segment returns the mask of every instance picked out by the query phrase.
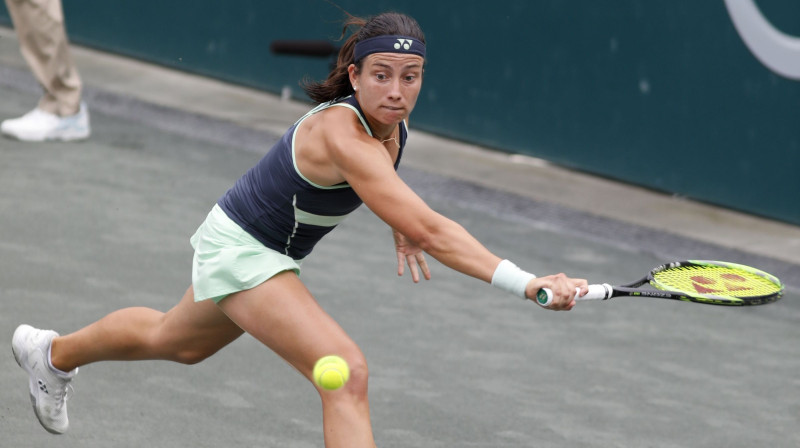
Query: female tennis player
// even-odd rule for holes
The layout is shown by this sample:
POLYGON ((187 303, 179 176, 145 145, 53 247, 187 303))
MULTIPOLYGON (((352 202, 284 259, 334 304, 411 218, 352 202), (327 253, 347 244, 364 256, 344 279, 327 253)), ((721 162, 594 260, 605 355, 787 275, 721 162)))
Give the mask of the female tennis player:
POLYGON ((191 240, 194 250, 192 283, 180 302, 166 313, 146 308, 123 308, 67 336, 22 325, 14 333, 12 345, 17 362, 28 372, 34 412, 49 432, 62 433, 68 429, 66 391, 79 366, 106 360, 167 360, 188 364, 199 363, 247 332, 278 354, 310 380, 316 360, 332 353, 345 359, 352 370, 344 388, 332 391, 316 386, 322 398, 325 447, 374 447, 367 395, 367 363, 361 351, 342 328, 320 307, 298 276, 302 262, 320 239, 363 202, 393 229, 400 276, 407 265, 414 282, 431 277, 423 252, 451 268, 524 298, 534 298, 539 288, 548 287, 554 292, 553 310, 571 310, 577 288, 586 293, 586 281, 557 274, 537 278, 487 250, 461 226, 430 209, 396 174, 407 138, 407 120, 420 93, 425 63, 425 38, 415 19, 396 13, 384 13, 368 20, 349 18, 343 30, 358 28, 344 43, 335 68, 324 82, 306 84, 310 98, 322 103, 295 123, 265 156, 220 198, 191 240))

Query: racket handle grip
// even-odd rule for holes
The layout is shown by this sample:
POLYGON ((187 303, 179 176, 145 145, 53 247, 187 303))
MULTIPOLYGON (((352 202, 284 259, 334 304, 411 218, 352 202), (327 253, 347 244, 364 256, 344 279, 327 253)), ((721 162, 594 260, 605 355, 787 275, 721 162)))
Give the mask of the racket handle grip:
MULTIPOLYGON (((592 284, 588 286, 589 292, 583 296, 577 296, 580 292, 580 288, 576 288, 576 301, 597 300, 606 300, 610 298, 613 291, 613 288, 608 284, 592 284)), ((553 300, 553 292, 548 288, 543 288, 538 291, 536 299, 537 303, 543 307, 549 307, 553 300)))

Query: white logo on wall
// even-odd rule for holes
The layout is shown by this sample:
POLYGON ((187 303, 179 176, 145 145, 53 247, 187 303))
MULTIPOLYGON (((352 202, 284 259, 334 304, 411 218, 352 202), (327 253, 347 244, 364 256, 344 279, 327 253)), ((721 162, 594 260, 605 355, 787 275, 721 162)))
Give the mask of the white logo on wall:
POLYGON ((760 62, 772 71, 784 77, 795 80, 800 80, 800 38, 786 34, 775 28, 763 15, 753 0, 725 0, 726 7, 737 31, 748 48, 760 62))
POLYGON ((409 50, 410 49, 413 42, 411 39, 397 39, 398 42, 394 44, 394 48, 396 49, 400 49, 401 47, 405 50, 409 50))

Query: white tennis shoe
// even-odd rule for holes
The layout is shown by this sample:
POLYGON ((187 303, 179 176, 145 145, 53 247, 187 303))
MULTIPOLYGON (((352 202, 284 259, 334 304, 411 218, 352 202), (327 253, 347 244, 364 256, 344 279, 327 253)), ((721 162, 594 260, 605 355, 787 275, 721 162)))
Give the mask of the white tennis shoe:
POLYGON ((12 341, 12 348, 16 361, 29 375, 29 392, 34 411, 39 421, 46 430, 55 434, 61 434, 67 431, 69 424, 67 413, 67 405, 68 393, 71 389, 70 381, 78 372, 78 368, 66 374, 58 374, 50 367, 49 354, 52 339, 59 335, 53 330, 40 330, 27 325, 21 325, 15 330, 12 341))
POLYGON ((4 120, 0 125, 0 132, 5 135, 23 141, 30 141, 34 142, 50 140, 72 141, 86 139, 90 134, 90 123, 88 110, 86 104, 82 102, 78 113, 72 116, 62 117, 49 113, 37 108, 18 118, 4 120))

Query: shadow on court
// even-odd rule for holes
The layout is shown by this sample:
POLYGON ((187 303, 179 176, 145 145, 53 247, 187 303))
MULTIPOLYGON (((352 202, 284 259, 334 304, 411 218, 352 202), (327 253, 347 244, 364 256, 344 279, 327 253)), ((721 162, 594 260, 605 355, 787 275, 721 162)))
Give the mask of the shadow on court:
MULTIPOLYGON (((796 282, 778 304, 737 309, 644 299, 626 299, 581 305, 571 313, 550 313, 433 263, 434 280, 418 285, 397 276, 391 234, 375 216, 362 207, 323 242, 304 265, 303 278, 320 301, 362 347, 371 366, 370 394, 375 434, 380 447, 800 447, 800 344, 800 307, 796 282)), ((0 331, 8 345, 14 328, 22 322, 67 333, 122 307, 145 306, 167 311, 190 283, 191 249, 187 241, 218 197, 260 157, 258 153, 156 129, 139 121, 93 111, 94 136, 86 142, 69 144, 27 144, 0 138, 0 296, 3 302, 0 331)), ((17 367, 9 348, 0 361, 0 429, 4 446, 117 447, 313 447, 322 445, 319 401, 312 387, 280 359, 246 335, 206 362, 190 367, 164 362, 104 363, 82 367, 69 404, 70 432, 54 437, 42 429, 31 411, 24 371, 17 367)), ((622 245, 614 223, 604 223, 595 235, 581 231, 574 222, 593 218, 550 207, 539 221, 525 208, 547 206, 405 168, 401 173, 435 209, 458 221, 495 252, 538 274, 564 272, 598 282, 618 283, 632 280, 664 261, 665 254, 688 257, 725 254, 724 250, 662 235, 660 247, 632 242, 622 245)), ((0 117, 18 116, 32 107, 35 96, 0 86, 0 117)), ((166 115, 177 121, 191 119, 174 110, 166 115)))

